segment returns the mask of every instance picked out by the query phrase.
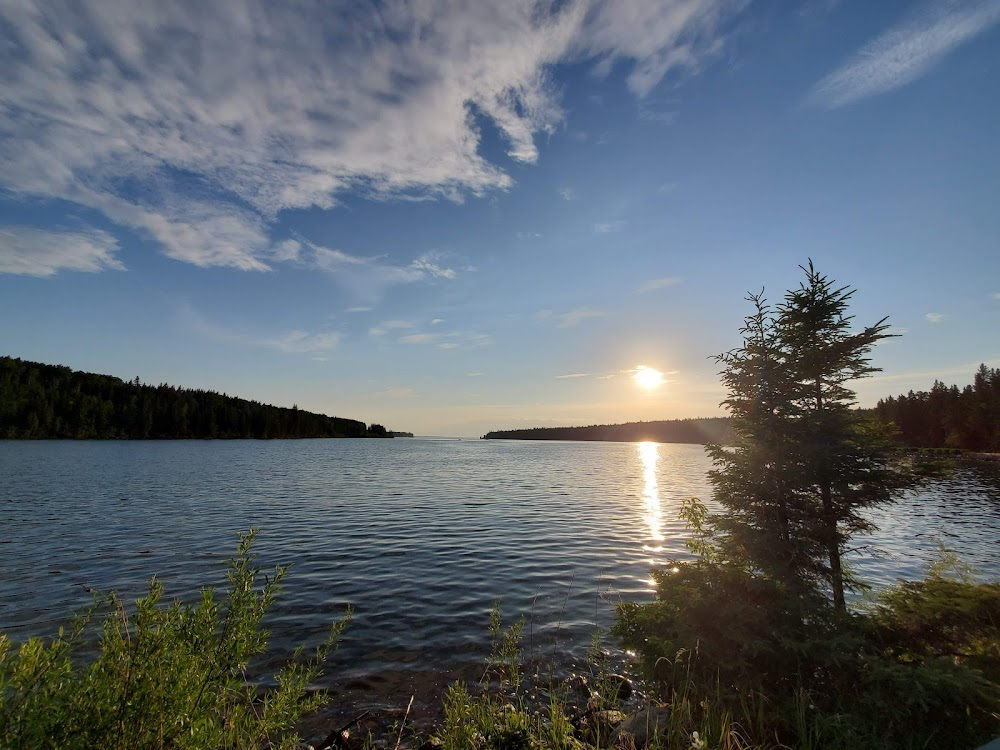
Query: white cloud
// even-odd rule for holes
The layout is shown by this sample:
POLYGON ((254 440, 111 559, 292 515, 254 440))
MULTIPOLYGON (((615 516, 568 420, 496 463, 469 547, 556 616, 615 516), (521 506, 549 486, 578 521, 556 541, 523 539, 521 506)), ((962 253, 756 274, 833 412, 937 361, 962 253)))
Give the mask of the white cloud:
POLYGON ((45 277, 51 276, 62 270, 89 272, 98 272, 106 270, 124 270, 124 265, 114 256, 118 249, 117 239, 104 232, 93 230, 79 232, 67 231, 51 231, 21 226, 0 227, 0 273, 27 275, 45 277))
POLYGON ((345 310, 346 313, 355 314, 364 313, 373 311, 373 308, 370 306, 356 306, 354 307, 350 307, 345 310))
POLYGON ((929 312, 924 316, 927 321, 931 323, 939 323, 944 321, 948 317, 944 314, 936 312, 929 312))
POLYGON ((635 294, 643 294, 663 289, 680 283, 681 279, 677 277, 662 277, 648 280, 639 286, 636 290, 635 294))
POLYGON ((444 322, 446 320, 438 318, 436 318, 431 320, 431 325, 438 325, 444 322))
POLYGON ((471 378, 484 376, 482 375, 486 374, 484 372, 480 372, 476 371, 478 372, 468 372, 467 371, 466 376, 471 378))
POLYGON ((469 331, 454 331, 445 333, 415 333, 400 337, 398 343, 410 345, 434 345, 442 349, 472 348, 486 346, 492 343, 491 337, 487 334, 469 331))
MULTIPOLYGON (((463 198, 513 186, 505 168, 481 155, 479 117, 498 128, 512 160, 529 164, 539 159, 535 137, 552 133, 563 117, 559 93, 547 73, 555 63, 598 59, 606 69, 617 59, 632 63, 627 85, 643 97, 672 69, 693 70, 722 44, 722 24, 746 4, 741 0, 689 0, 674 3, 622 0, 511 2, 336 4, 315 0, 284 4, 260 0, 160 3, 149 0, 10 0, 0 5, 0 186, 15 195, 62 199, 97 209, 118 224, 149 233, 170 257, 197 265, 266 270, 275 263, 294 262, 302 247, 270 241, 270 229, 283 209, 332 208, 346 191, 377 198, 463 198)), ((412 270, 447 279, 452 271, 426 259, 412 270)))
POLYGON ((697 70, 703 59, 719 51, 722 41, 719 29, 723 21, 746 5, 746 0, 690 0, 686 2, 649 2, 645 0, 609 0, 596 4, 587 16, 584 33, 574 42, 583 52, 603 58, 597 73, 609 72, 615 59, 628 59, 636 61, 627 78, 629 89, 640 97, 648 94, 669 71, 676 69, 697 70))
POLYGON ((312 333, 300 330, 292 330, 275 334, 256 335, 230 329, 209 320, 191 306, 183 306, 179 312, 179 318, 198 335, 220 342, 266 348, 285 353, 303 354, 308 353, 320 353, 334 349, 339 344, 340 334, 336 332, 318 332, 312 333))
POLYGON ((404 336, 399 339, 399 343, 408 344, 424 344, 433 343, 437 338, 436 334, 423 333, 417 333, 404 336))
POLYGON ((388 320, 370 328, 369 335, 375 337, 380 337, 385 335, 394 330, 409 329, 415 327, 412 322, 404 320, 388 320))
POLYGON ((458 275, 453 269, 440 265, 438 254, 428 253, 407 264, 396 264, 383 257, 367 257, 355 255, 336 249, 324 247, 310 242, 303 242, 297 261, 299 265, 326 272, 349 288, 355 296, 368 300, 379 298, 388 287, 397 285, 437 279, 452 280, 458 275))
POLYGON ((926 73, 954 49, 1000 21, 1000 2, 996 0, 966 0, 962 2, 933 2, 924 6, 923 12, 882 33, 855 53, 847 62, 818 82, 808 96, 811 103, 832 108, 843 106, 865 98, 878 95, 908 84, 926 73))
POLYGON ((991 298, 995 300, 1000 300, 1000 292, 996 292, 991 295, 991 298))
POLYGON ((675 181, 669 181, 660 185, 657 190, 657 193, 664 194, 674 192, 678 188, 680 183, 675 181))
POLYGON ((450 279, 454 279, 457 275, 454 269, 442 266, 437 262, 437 255, 432 253, 421 257, 412 262, 411 267, 434 278, 450 279))
POLYGON ((623 220, 616 220, 618 221, 602 222, 598 222, 593 225, 594 231, 601 233, 613 233, 622 230, 627 224, 627 222, 623 220))
POLYGON ((569 312, 556 316, 557 322, 556 327, 561 328, 573 327, 577 325, 581 322, 588 319, 606 316, 606 312, 588 308, 579 308, 569 312))
POLYGON ((568 374, 558 375, 554 377, 557 379, 575 379, 588 377, 590 373, 572 373, 568 374))
POLYGON ((569 201, 575 200, 578 197, 576 192, 573 188, 567 187, 563 187, 558 189, 558 193, 564 200, 569 201))

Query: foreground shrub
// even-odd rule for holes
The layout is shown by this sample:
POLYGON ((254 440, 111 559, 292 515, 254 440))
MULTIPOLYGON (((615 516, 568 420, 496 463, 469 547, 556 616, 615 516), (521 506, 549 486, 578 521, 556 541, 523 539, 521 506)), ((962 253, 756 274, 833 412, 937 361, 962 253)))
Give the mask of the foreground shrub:
POLYGON ((163 603, 163 583, 152 579, 148 593, 130 609, 113 594, 108 600, 111 610, 102 620, 99 655, 88 664, 81 664, 73 650, 90 634, 95 609, 78 619, 68 634, 62 630, 48 644, 35 637, 18 646, 0 634, 0 748, 104 748, 228 748, 293 747, 298 740, 292 729, 302 716, 326 703, 326 695, 306 690, 320 674, 320 667, 346 624, 347 618, 334 626, 326 642, 305 660, 301 647, 275 677, 277 689, 263 691, 246 680, 251 661, 266 651, 268 635, 261 622, 279 592, 286 569, 279 567, 269 576, 255 566, 251 551, 255 530, 241 536, 237 555, 228 562, 228 590, 219 602, 212 589, 204 589, 198 604, 163 603))
POLYGON ((921 581, 901 583, 883 593, 868 611, 843 615, 821 598, 787 597, 780 583, 704 558, 653 572, 658 585, 657 601, 649 605, 620 604, 615 631, 625 646, 637 654, 642 671, 661 699, 690 706, 692 696, 712 696, 728 713, 733 726, 747 744, 813 748, 973 748, 1000 734, 1000 585, 944 576, 936 567, 921 581))

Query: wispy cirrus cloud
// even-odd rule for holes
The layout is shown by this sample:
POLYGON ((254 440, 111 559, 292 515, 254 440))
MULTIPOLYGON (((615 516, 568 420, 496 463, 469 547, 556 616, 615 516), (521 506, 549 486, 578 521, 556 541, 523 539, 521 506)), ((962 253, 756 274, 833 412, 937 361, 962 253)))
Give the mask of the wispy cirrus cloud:
POLYGON ((550 81, 548 69, 559 62, 597 61, 607 70, 618 60, 631 64, 627 86, 644 98, 670 70, 696 71, 724 42, 723 25, 746 5, 745 0, 686 0, 681 4, 637 0, 545 0, 523 3, 449 3, 332 4, 318 0, 281 4, 260 0, 160 3, 149 0, 11 0, 0 5, 0 184, 11 195, 65 200, 100 211, 113 222, 148 234, 169 257, 191 264, 263 271, 294 259, 294 246, 274 242, 270 234, 280 211, 332 207, 348 192, 371 198, 462 199, 512 187, 509 171, 481 154, 479 117, 496 127, 512 160, 530 165, 540 157, 535 139, 553 132, 563 118, 559 91, 550 81))
POLYGON ((574 327, 586 320, 596 318, 604 317, 607 313, 600 310, 589 308, 578 308, 568 312, 554 316, 557 328, 565 328, 574 327))
POLYGON ((403 329, 411 329, 416 326, 413 322, 405 320, 387 320, 369 328, 368 334, 373 337, 381 337, 386 335, 393 331, 397 331, 403 329))
POLYGON ((920 10, 899 24, 887 30, 865 45, 840 67, 819 81, 810 92, 807 101, 818 106, 836 108, 904 86, 928 72, 950 52, 1000 21, 1000 2, 996 0, 966 0, 959 2, 944 0, 933 0, 924 4, 920 10))
POLYGON ((289 354, 306 354, 326 352, 336 348, 340 341, 340 333, 333 331, 308 332, 296 329, 277 333, 253 334, 233 329, 211 321, 190 305, 185 305, 178 312, 179 320, 198 335, 219 342, 265 348, 289 354))
POLYGON ((118 241, 109 234, 100 230, 71 231, 45 230, 24 226, 0 226, 0 273, 48 277, 60 271, 97 272, 108 270, 124 270, 124 266, 116 257, 118 241))
POLYGON ((366 301, 377 299, 382 296, 387 288, 398 285, 424 281, 444 280, 449 281, 457 278, 457 271, 444 265, 441 255, 433 252, 424 254, 408 263, 396 263, 385 256, 371 257, 355 255, 338 249, 325 247, 308 241, 303 241, 295 261, 297 265, 325 272, 348 288, 354 296, 366 301))
POLYGON ((614 220, 616 221, 600 222, 594 223, 593 228, 596 233, 612 233, 620 231, 627 225, 627 222, 623 220, 614 220))
POLYGON ((947 317, 947 315, 939 312, 929 312, 924 315, 925 320, 931 323, 940 323, 944 321, 947 317))
POLYGON ((569 373, 555 376, 555 379, 576 379, 589 377, 589 373, 569 373))
POLYGON ((678 277, 659 277, 661 278, 650 279, 641 284, 635 291, 635 294, 645 294, 680 284, 682 280, 678 277))
POLYGON ((472 331, 451 331, 453 332, 435 333, 421 332, 402 336, 398 339, 398 343, 408 345, 433 345, 441 349, 475 348, 490 345, 493 339, 490 335, 472 331))

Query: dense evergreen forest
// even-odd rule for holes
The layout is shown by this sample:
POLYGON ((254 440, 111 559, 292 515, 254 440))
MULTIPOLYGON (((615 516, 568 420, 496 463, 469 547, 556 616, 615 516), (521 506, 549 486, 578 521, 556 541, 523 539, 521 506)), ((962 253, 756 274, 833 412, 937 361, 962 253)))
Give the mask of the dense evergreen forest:
POLYGON ((104 375, 79 372, 66 367, 29 362, 9 357, 0 357, 0 439, 124 439, 392 437, 383 426, 344 418, 330 417, 293 408, 276 407, 208 391, 178 388, 163 384, 155 386, 104 375))
POLYGON ((559 440, 628 442, 651 441, 666 443, 696 443, 701 444, 714 443, 725 444, 730 442, 731 433, 728 417, 670 420, 578 427, 564 427, 493 431, 487 433, 482 439, 559 440))
POLYGON ((900 433, 900 441, 907 446, 934 448, 953 448, 984 452, 1000 452, 1000 369, 989 368, 983 363, 974 375, 973 383, 961 389, 956 385, 947 386, 936 379, 930 391, 913 392, 880 400, 874 409, 881 421, 895 423, 900 433))

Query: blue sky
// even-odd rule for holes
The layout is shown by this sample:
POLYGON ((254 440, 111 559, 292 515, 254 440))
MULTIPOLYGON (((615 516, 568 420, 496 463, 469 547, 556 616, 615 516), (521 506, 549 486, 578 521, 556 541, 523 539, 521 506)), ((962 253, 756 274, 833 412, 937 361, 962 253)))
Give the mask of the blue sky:
POLYGON ((616 422, 719 414, 720 389, 713 355, 737 345, 748 292, 764 288, 774 301, 800 281, 807 257, 826 275, 858 289, 853 309, 860 326, 887 316, 899 336, 876 348, 881 374, 860 384, 861 404, 941 380, 966 383, 979 363, 1000 362, 1000 0, 928 1, 565 0, 560 2, 183 2, 11 0, 0 6, 0 353, 130 378, 210 389, 428 434, 474 436, 493 428, 616 422), (632 376, 640 364, 666 373, 660 388, 641 389, 632 376))

